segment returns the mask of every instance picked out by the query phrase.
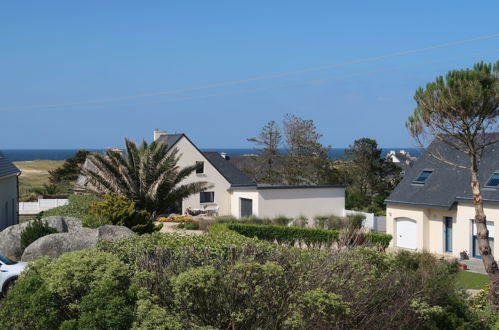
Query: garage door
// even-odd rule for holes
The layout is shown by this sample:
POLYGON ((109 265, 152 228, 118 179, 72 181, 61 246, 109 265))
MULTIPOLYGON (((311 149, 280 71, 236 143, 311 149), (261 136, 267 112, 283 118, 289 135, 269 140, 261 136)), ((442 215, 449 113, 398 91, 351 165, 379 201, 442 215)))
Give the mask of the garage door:
POLYGON ((416 221, 412 219, 406 218, 400 218, 396 220, 396 241, 397 247, 416 250, 417 245, 417 230, 416 221))

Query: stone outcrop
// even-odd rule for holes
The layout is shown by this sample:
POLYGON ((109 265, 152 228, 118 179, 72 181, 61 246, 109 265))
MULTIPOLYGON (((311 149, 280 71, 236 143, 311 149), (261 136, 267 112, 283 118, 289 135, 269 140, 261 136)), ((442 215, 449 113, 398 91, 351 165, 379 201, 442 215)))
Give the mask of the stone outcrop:
POLYGON ((42 256, 58 257, 63 253, 73 251, 94 248, 100 239, 108 240, 125 238, 136 234, 133 231, 126 227, 121 226, 107 225, 94 229, 82 227, 82 220, 77 218, 57 216, 52 216, 42 219, 51 227, 56 229, 58 233, 45 236, 38 239, 32 243, 23 251, 21 247, 21 234, 31 221, 26 222, 22 224, 11 226, 0 232, 0 254, 17 260, 30 261, 42 256))
POLYGON ((97 245, 98 240, 120 239, 135 235, 135 233, 128 228, 122 226, 106 225, 95 229, 85 228, 76 228, 70 232, 64 233, 51 234, 40 238, 35 241, 26 248, 21 259, 23 261, 31 261, 42 256, 49 256, 55 258, 66 252, 88 249, 93 248, 97 245))
MULTIPOLYGON (((18 260, 21 258, 23 251, 21 247, 21 234, 32 220, 21 224, 11 226, 0 232, 0 254, 18 260)), ((69 217, 55 216, 51 216, 43 219, 51 227, 56 229, 60 233, 64 233, 83 228, 81 219, 69 217)))

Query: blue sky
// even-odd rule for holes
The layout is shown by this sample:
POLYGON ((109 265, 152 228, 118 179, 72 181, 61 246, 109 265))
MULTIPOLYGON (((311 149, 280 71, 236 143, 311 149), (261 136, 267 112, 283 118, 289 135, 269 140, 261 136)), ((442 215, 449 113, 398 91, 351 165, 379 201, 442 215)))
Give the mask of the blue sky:
POLYGON ((374 137, 383 147, 409 147, 413 145, 403 123, 414 108, 413 94, 417 87, 452 69, 465 68, 480 60, 491 62, 499 59, 499 37, 386 59, 243 83, 158 95, 153 93, 192 88, 336 64, 497 34, 499 30, 499 1, 481 1, 480 6, 470 1, 195 1, 1 1, 0 7, 0 149, 33 148, 103 148, 122 145, 123 137, 151 140, 153 128, 186 133, 201 148, 234 148, 251 146, 245 139, 256 135, 261 127, 269 120, 279 121, 288 112, 314 121, 323 135, 322 143, 344 148, 360 137, 374 137))

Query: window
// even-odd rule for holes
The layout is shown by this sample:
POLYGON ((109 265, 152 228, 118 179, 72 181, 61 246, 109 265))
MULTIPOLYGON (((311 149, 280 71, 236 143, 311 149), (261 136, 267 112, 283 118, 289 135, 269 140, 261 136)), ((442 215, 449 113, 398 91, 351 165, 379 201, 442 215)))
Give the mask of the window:
POLYGON ((497 172, 493 174, 492 175, 485 185, 487 187, 498 187, 499 185, 499 172, 497 172))
POLYGON ((413 182, 414 183, 419 183, 423 184, 429 178, 433 172, 433 170, 423 170, 420 174, 413 182))
POLYGON ((214 192, 201 192, 200 195, 200 203, 213 203, 214 201, 214 192))
POLYGON ((196 161, 196 174, 203 174, 204 172, 204 162, 202 161, 196 161))
POLYGON ((445 223, 444 232, 444 238, 445 252, 452 252, 452 222, 453 218, 451 217, 444 217, 444 225, 445 223))

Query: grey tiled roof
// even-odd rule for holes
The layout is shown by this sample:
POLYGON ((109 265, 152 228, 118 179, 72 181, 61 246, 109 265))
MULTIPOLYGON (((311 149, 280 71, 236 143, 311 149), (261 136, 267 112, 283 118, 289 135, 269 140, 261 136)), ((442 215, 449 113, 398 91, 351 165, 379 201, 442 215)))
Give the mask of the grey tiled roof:
MULTIPOLYGON (((450 165, 431 157, 426 150, 424 153, 406 173, 404 177, 391 194, 385 201, 386 204, 400 204, 410 206, 416 206, 432 208, 450 209, 458 201, 472 201, 471 183, 471 176, 469 170, 450 165), (432 174, 423 185, 412 183, 423 170, 433 170, 432 174)), ((499 188, 488 188, 484 186, 493 173, 499 171, 499 143, 487 147, 482 154, 479 166, 479 179, 484 203, 499 203, 499 188)), ((439 153, 443 158, 460 165, 468 166, 468 156, 456 150, 443 142, 434 142, 427 149, 439 153)), ((497 139, 499 134, 489 134, 488 139, 497 139)))
POLYGON ((202 152, 198 149, 194 143, 192 143, 185 134, 166 134, 159 137, 157 141, 165 143, 168 145, 168 149, 171 149, 183 136, 210 162, 231 185, 256 185, 253 181, 243 173, 228 160, 224 158, 217 152, 202 152))
POLYGON ((220 155, 218 152, 203 152, 203 154, 208 161, 224 176, 231 185, 241 186, 254 185, 256 184, 228 160, 220 155))
POLYGON ((166 134, 161 136, 156 140, 159 142, 166 143, 168 147, 168 150, 172 148, 184 135, 185 134, 166 134))
POLYGON ((7 159, 5 155, 0 152, 0 178, 14 174, 20 173, 21 172, 17 167, 12 164, 12 162, 7 159))

